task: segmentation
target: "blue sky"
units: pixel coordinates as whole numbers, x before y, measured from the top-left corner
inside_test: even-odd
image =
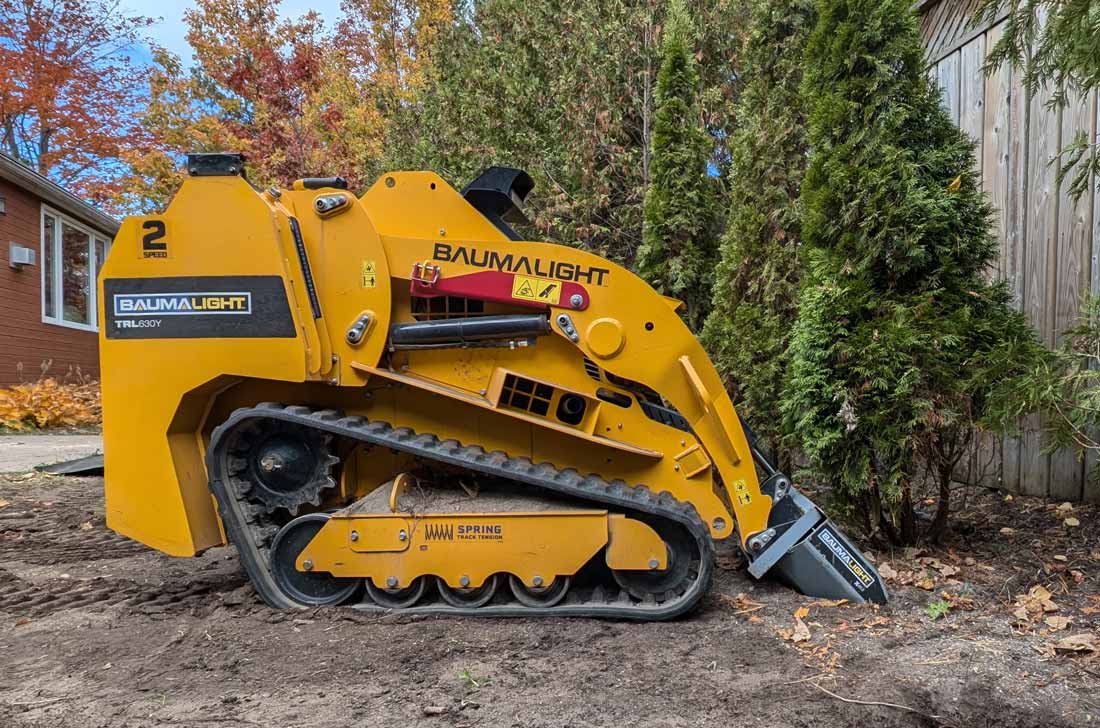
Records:
[[[183,18],[184,11],[194,6],[194,2],[166,2],[162,0],[123,0],[123,7],[135,14],[161,19],[158,23],[147,30],[147,35],[156,43],[166,48],[183,59],[186,64],[191,60],[190,50],[185,38],[186,28]],[[281,14],[287,17],[297,17],[311,10],[318,10],[329,26],[338,18],[340,0],[283,0],[280,8]]]

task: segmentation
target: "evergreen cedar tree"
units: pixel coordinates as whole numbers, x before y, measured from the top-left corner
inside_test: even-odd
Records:
[[[741,54],[740,73],[744,84],[736,111],[738,125],[730,143],[732,157],[728,177],[730,203],[726,231],[722,239],[711,308],[702,337],[738,407],[769,450],[779,453],[781,468],[790,460],[780,451],[781,421],[779,402],[785,377],[789,336],[796,313],[801,225],[798,197],[807,162],[806,120],[800,91],[803,49],[813,25],[813,0],[751,0]]]
[[[686,304],[681,314],[694,330],[700,329],[709,305],[716,255],[715,226],[718,191],[706,168],[711,147],[701,123],[696,99],[697,75],[692,21],[682,0],[672,0],[661,43],[661,62],[656,85],[656,106],[652,143],[651,178],[644,205],[643,243],[637,254],[636,271],[661,294],[680,299]]]
[[[929,80],[910,0],[817,0],[818,21],[805,50],[803,89],[810,115],[809,138],[813,152],[802,190],[803,282],[791,344],[788,378],[782,405],[785,426],[810,461],[812,473],[831,486],[836,501],[858,517],[866,528],[896,543],[911,543],[923,536],[938,537],[946,527],[951,484],[978,424],[1004,424],[1003,391],[1033,366],[1043,351],[1022,315],[1012,309],[1006,288],[986,279],[998,248],[991,232],[991,208],[981,192],[975,170],[974,144],[947,118],[937,87]],[[936,507],[919,522],[915,508],[930,494]]]
[[[1024,84],[1031,92],[1046,84],[1051,84],[1055,106],[1079,104],[1100,87],[1100,4],[1093,0],[981,0],[974,14],[977,22],[991,22],[1003,18],[1001,37],[991,49],[987,61],[986,69],[991,72],[1005,62],[1024,71]],[[1100,184],[1100,145],[1083,130],[1067,141],[1061,156],[1060,182],[1070,178],[1068,190],[1075,200]]]

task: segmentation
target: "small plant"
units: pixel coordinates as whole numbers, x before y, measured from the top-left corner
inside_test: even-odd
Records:
[[[489,676],[481,677],[474,676],[469,669],[463,669],[458,675],[459,680],[470,690],[477,690],[491,682]]]
[[[925,607],[924,612],[930,620],[935,621],[947,615],[951,608],[950,602],[942,599],[931,603]]]

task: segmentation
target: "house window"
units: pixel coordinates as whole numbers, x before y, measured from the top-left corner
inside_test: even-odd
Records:
[[[92,230],[48,208],[42,207],[42,298],[43,322],[89,330],[97,330],[96,279],[109,249],[109,241],[96,235]]]

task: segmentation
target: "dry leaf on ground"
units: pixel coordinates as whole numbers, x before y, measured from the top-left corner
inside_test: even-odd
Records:
[[[750,598],[744,593],[740,593],[732,597],[726,594],[719,594],[719,600],[724,603],[737,609],[740,613],[744,613],[756,611],[765,607],[765,604],[754,600]]]
[[[1084,633],[1065,637],[1055,642],[1052,646],[1055,652],[1066,653],[1096,653],[1100,648],[1097,644],[1097,639],[1095,635],[1091,633]]]
[[[1080,521],[1074,517],[1069,517],[1064,520],[1064,525],[1068,527],[1076,527],[1080,525]]]
[[[1059,616],[1056,615],[1048,617],[1043,620],[1045,624],[1055,630],[1063,630],[1067,629],[1071,621],[1069,617]]]
[[[1027,594],[1018,595],[1013,615],[1021,621],[1029,621],[1045,613],[1055,612],[1059,610],[1059,606],[1051,599],[1051,593],[1044,587],[1039,584],[1031,588]]]
[[[782,639],[795,643],[799,643],[811,640],[811,634],[809,628],[802,619],[808,615],[809,611],[808,607],[799,607],[794,613],[795,624],[793,629],[782,628],[776,631]]]
[[[898,575],[897,571],[891,567],[887,562],[878,567],[879,574],[883,579],[892,580],[897,579]]]

